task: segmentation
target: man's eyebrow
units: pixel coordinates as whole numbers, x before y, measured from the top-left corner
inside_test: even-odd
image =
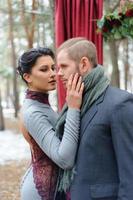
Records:
[[[59,65],[62,67],[66,67],[67,65],[68,64],[63,64],[63,63]]]

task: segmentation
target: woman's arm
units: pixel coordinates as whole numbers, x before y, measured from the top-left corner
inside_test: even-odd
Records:
[[[68,83],[69,84],[69,88],[67,92],[67,97],[68,109],[65,123],[64,130],[62,130],[63,136],[61,142],[59,139],[56,135],[54,130],[43,110],[39,111],[40,110],[35,110],[29,109],[30,111],[28,114],[28,109],[24,114],[24,123],[28,131],[45,153],[58,165],[62,168],[66,169],[67,168],[72,168],[74,164],[77,149],[78,145],[79,132],[80,124],[80,110],[79,110],[81,103],[82,99],[83,85],[80,80],[82,79],[78,80],[78,75],[73,78],[71,77]]]
[[[80,110],[73,109],[69,108],[67,114],[66,120],[63,132],[64,131],[63,137],[61,141],[59,139],[56,135],[54,130],[51,124],[47,118],[44,114],[43,111],[37,111],[31,112],[31,114],[27,116],[27,115],[28,114],[24,115],[24,123],[29,133],[34,139],[45,153],[58,165],[62,168],[64,169],[73,167],[77,148],[78,144],[79,133],[80,121]]]

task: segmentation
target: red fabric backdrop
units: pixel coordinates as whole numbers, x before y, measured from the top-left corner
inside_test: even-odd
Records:
[[[103,50],[102,37],[101,35],[96,33],[96,20],[101,18],[103,9],[103,0],[55,0],[55,25],[56,43],[56,47],[58,47],[61,43],[70,38],[75,37],[81,36],[85,37],[94,42],[97,47],[98,53],[98,59],[100,64],[102,64],[103,58]],[[58,80],[58,100],[59,110],[61,109],[65,101],[65,91],[62,84],[60,80]]]

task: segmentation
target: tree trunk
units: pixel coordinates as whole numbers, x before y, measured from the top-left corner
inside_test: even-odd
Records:
[[[129,68],[128,55],[128,39],[125,39],[124,42],[124,55],[125,55],[124,59],[124,63],[125,77],[125,88],[127,91],[128,84],[128,80],[129,76],[128,78],[129,72]]]
[[[55,52],[55,14],[54,16],[55,10],[55,1],[51,0],[49,0],[50,8],[50,26],[53,40],[53,49]]]
[[[13,96],[14,100],[13,100],[15,112],[15,116],[16,118],[18,114],[19,104],[19,99],[18,95],[17,82],[16,64],[16,60],[15,47],[14,42],[13,27],[13,22],[12,7],[12,0],[8,0],[8,4],[9,20],[9,37],[11,45],[11,55],[12,59],[13,73]]]
[[[112,70],[111,83],[113,86],[120,87],[120,79],[118,65],[118,52],[117,47],[115,41],[110,41],[112,42],[109,42],[110,51],[112,64],[113,68]]]
[[[5,128],[4,123],[4,119],[2,105],[1,92],[0,93],[0,131],[4,130]]]
[[[22,23],[24,27],[25,31],[28,44],[28,48],[32,48],[33,47],[34,37],[35,29],[35,25],[36,17],[34,13],[31,14],[31,22],[30,24],[28,23],[27,22],[25,14],[25,0],[21,0],[21,17]],[[32,0],[32,9],[33,11],[37,10],[37,2],[36,0]]]
[[[6,108],[7,108],[11,107],[9,105],[10,91],[10,81],[7,77],[6,82]]]

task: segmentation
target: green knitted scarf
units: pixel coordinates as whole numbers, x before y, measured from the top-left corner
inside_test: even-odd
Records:
[[[109,84],[109,80],[104,76],[104,70],[102,66],[98,65],[97,67],[93,69],[90,73],[85,76],[84,75],[83,81],[85,86],[84,90],[82,103],[81,110],[81,119],[87,111],[91,106],[99,97],[105,90]],[[58,190],[61,191],[66,191],[69,189],[71,182],[73,178],[73,170],[75,169],[69,170],[64,170],[60,169],[59,174],[59,179]],[[64,127],[66,116],[67,110],[68,108],[66,104],[65,104],[61,112],[57,122],[56,125],[56,130],[57,136],[61,139],[64,131]]]

